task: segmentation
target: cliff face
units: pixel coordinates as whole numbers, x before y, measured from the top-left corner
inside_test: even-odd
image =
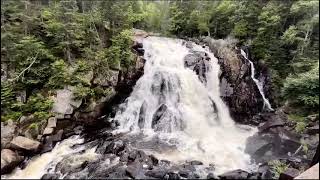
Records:
[[[213,51],[219,62],[221,70],[220,82],[221,94],[224,100],[227,104],[230,109],[230,112],[233,118],[238,122],[249,124],[254,124],[256,125],[260,122],[256,122],[251,118],[255,115],[263,111],[263,100],[258,88],[254,81],[252,80],[251,75],[250,63],[241,55],[240,48],[237,48],[232,40],[216,40],[209,38],[204,38],[203,42],[208,45],[211,51]],[[262,72],[257,71],[260,78],[264,78],[264,91],[268,91],[269,92],[268,88],[265,84],[268,84],[267,69]]]

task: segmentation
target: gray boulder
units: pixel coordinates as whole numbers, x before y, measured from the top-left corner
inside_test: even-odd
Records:
[[[17,165],[23,161],[24,157],[22,156],[20,156],[16,153],[9,149],[5,149],[1,150],[1,174],[5,174],[11,172]]]
[[[30,139],[22,136],[18,136],[14,138],[10,143],[10,147],[14,149],[20,150],[31,151],[37,151],[40,145],[40,142],[33,140]]]
[[[2,121],[1,123],[1,149],[6,148],[9,144],[11,140],[12,140],[16,133],[16,129],[17,127],[15,123],[11,122],[10,122],[5,125]]]
[[[284,172],[280,174],[279,180],[292,180],[300,174],[299,170],[297,169],[291,168],[287,168]]]
[[[230,171],[218,176],[221,179],[248,179],[249,175],[249,173],[245,171],[239,169],[237,170]]]
[[[47,128],[55,128],[56,127],[57,119],[55,117],[51,117],[48,119]]]
[[[82,102],[81,100],[75,100],[74,97],[72,90],[73,90],[73,87],[69,86],[61,90],[57,90],[57,94],[56,97],[53,98],[54,103],[53,105],[52,112],[56,113],[57,114],[62,115],[61,118],[63,117],[63,119],[65,115],[69,115],[73,114],[74,109],[79,108]]]

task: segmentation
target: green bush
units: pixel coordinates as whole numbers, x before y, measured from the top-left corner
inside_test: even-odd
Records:
[[[308,123],[301,121],[303,122],[297,122],[296,126],[295,127],[295,131],[298,133],[303,133],[306,128],[307,124]]]
[[[9,109],[10,109],[12,104],[15,100],[15,96],[12,85],[10,83],[6,82],[1,82],[1,113],[3,113],[7,111]]]
[[[53,100],[47,98],[40,94],[37,94],[30,97],[29,98],[26,104],[22,104],[20,107],[22,112],[26,114],[28,113],[43,112],[47,112],[51,109],[53,104]]]
[[[274,161],[270,161],[268,164],[270,167],[271,165],[271,171],[273,175],[273,179],[278,179],[281,173],[283,173],[289,166],[282,162],[278,160],[272,160]]]
[[[15,121],[20,120],[18,119],[22,116],[22,112],[10,111],[2,115],[1,116],[1,121],[6,121],[10,120]]]
[[[128,68],[133,62],[133,54],[131,51],[131,45],[133,44],[132,37],[132,31],[128,29],[121,31],[120,33],[112,38],[112,46],[108,49],[107,53],[108,61],[112,65],[117,65],[119,62],[121,65],[121,67],[126,68]]]
[[[74,97],[77,100],[86,99],[92,96],[93,95],[93,91],[90,87],[86,87],[81,84],[80,84],[76,86],[75,87],[73,91]]]
[[[67,65],[64,61],[63,59],[59,59],[61,60],[57,60],[51,64],[51,67],[52,75],[49,79],[48,83],[45,85],[50,88],[57,89],[63,88],[66,84],[69,84],[70,80],[70,76],[71,76],[68,71]]]
[[[319,106],[319,62],[313,69],[304,73],[299,74],[295,76],[291,76],[286,79],[282,93],[285,98],[289,100],[289,101],[293,106],[297,106],[305,110],[306,113],[310,112],[313,113],[318,112]]]

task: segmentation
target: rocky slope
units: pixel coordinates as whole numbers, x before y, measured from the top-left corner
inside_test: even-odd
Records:
[[[144,50],[139,41],[143,38],[147,36],[146,32],[136,30],[133,39],[135,44],[131,47],[135,55],[135,64],[126,70],[112,70],[108,77],[100,75],[96,77],[88,76],[92,86],[100,86],[109,90],[109,95],[94,101],[86,102],[74,99],[73,90],[73,86],[67,86],[63,89],[57,90],[52,98],[54,102],[51,112],[54,115],[47,120],[41,122],[38,128],[32,129],[29,127],[34,118],[33,116],[22,116],[18,122],[9,121],[5,122],[1,122],[1,174],[8,173],[23,161],[24,157],[29,158],[36,154],[51,151],[55,144],[65,138],[75,134],[79,134],[83,129],[83,127],[99,125],[106,126],[111,125],[106,122],[104,117],[111,113],[114,106],[124,100],[130,93],[135,83],[143,73],[144,59],[142,58]]]

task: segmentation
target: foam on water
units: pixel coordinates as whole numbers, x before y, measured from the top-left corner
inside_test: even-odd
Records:
[[[184,44],[182,40],[159,37],[147,37],[143,42],[146,62],[144,74],[138,81],[131,95],[122,106],[122,110],[117,113],[115,117],[120,123],[120,128],[114,133],[121,132],[126,132],[130,131],[131,133],[142,132],[150,136],[159,136],[163,141],[176,146],[176,150],[161,153],[153,152],[159,157],[176,162],[183,162],[187,160],[200,160],[207,164],[213,163],[216,167],[216,173],[221,173],[230,170],[240,168],[250,170],[250,157],[244,151],[247,138],[257,131],[253,128],[245,129],[236,126],[229,114],[228,108],[224,103],[220,97],[219,76],[220,67],[216,58],[207,48],[203,48],[199,45],[193,44],[193,50],[196,51],[206,52],[210,58],[208,70],[206,76],[208,81],[203,85],[194,71],[184,67],[184,57],[191,52]],[[156,126],[152,127],[153,116],[156,111],[163,104],[167,107],[167,111],[161,117]],[[143,112],[140,108],[144,108]]]

